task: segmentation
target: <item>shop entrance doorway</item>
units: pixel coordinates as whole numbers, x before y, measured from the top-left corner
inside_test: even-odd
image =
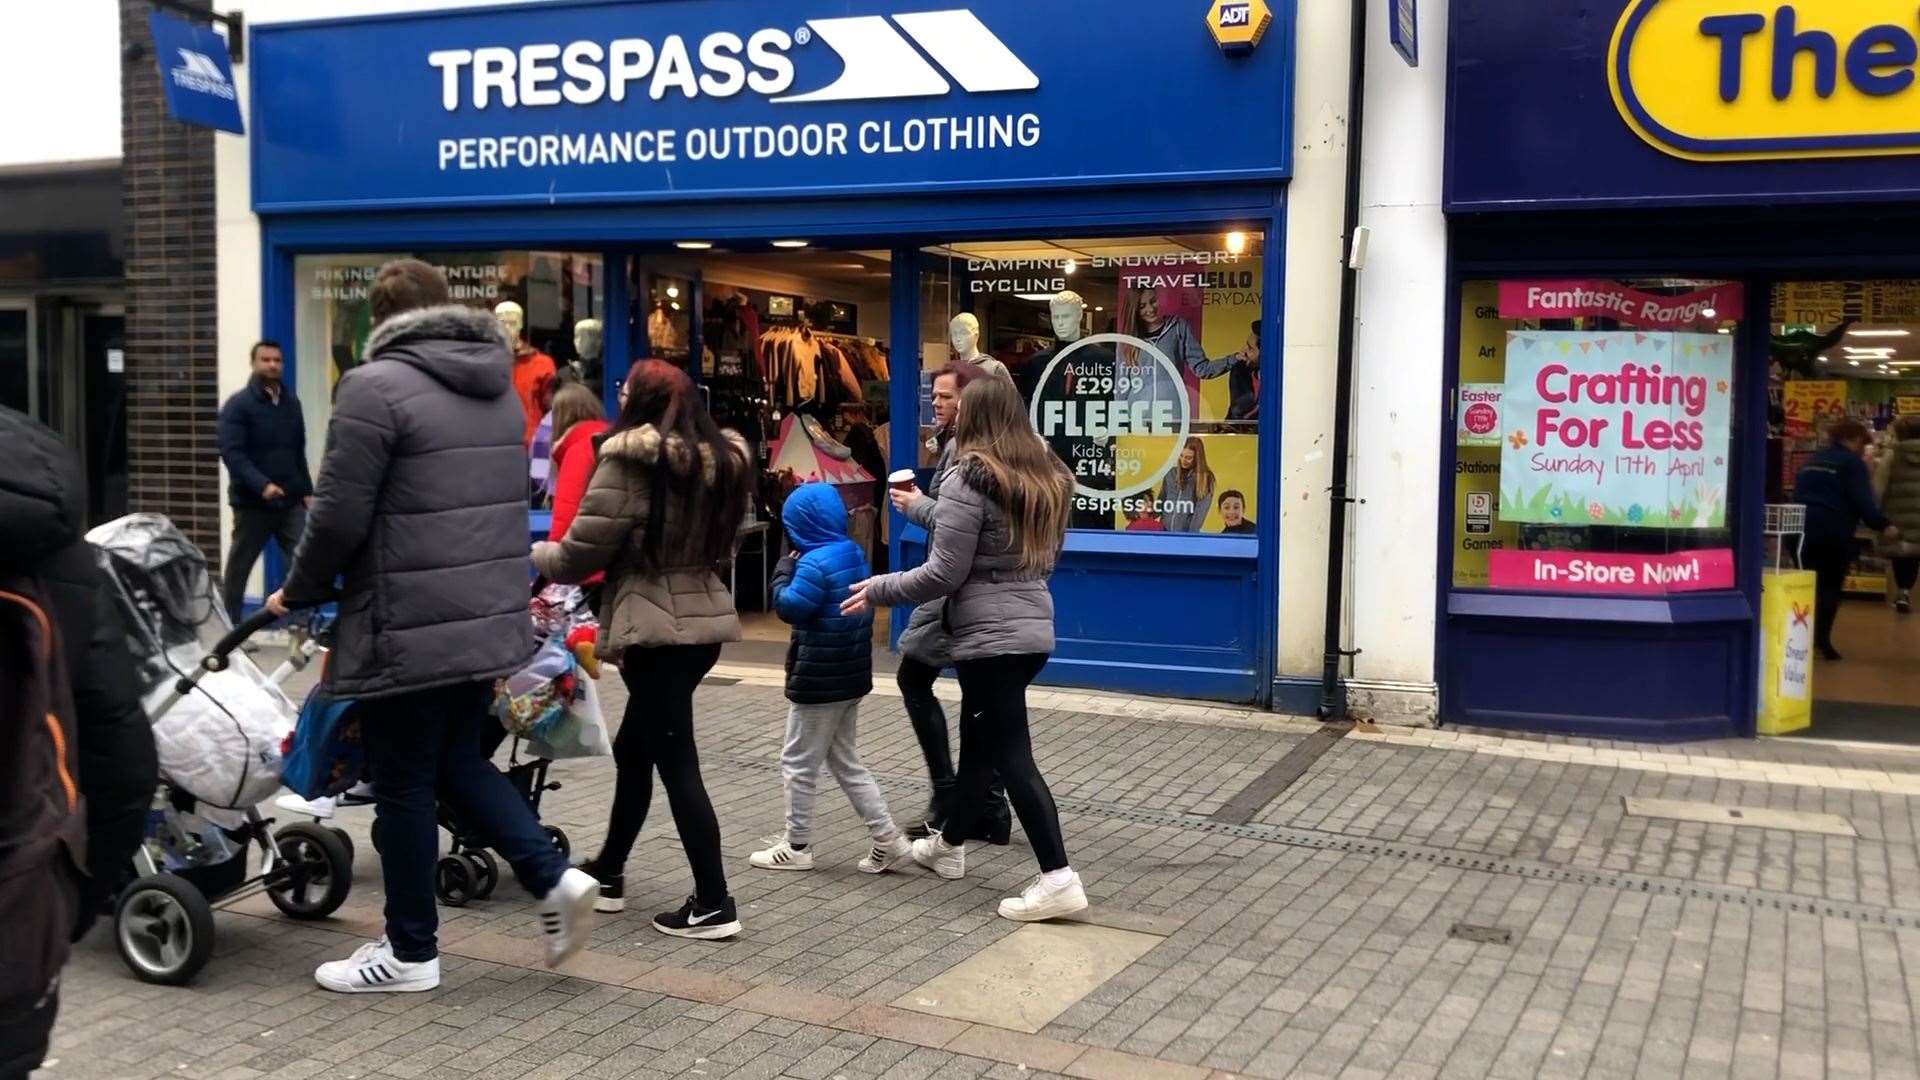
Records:
[[[1913,611],[1916,572],[1920,572],[1920,280],[1850,280],[1782,283],[1775,289],[1772,359],[1773,398],[1768,502],[1805,504],[1808,524],[1802,538],[1788,537],[1785,560],[1815,571],[1828,598],[1814,609],[1811,682],[1812,720],[1795,736],[1920,745],[1920,614]]]

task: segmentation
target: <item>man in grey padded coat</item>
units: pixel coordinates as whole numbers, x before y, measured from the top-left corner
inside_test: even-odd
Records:
[[[339,614],[324,686],[337,697],[354,698],[374,789],[377,833],[386,893],[386,937],[315,971],[321,987],[343,993],[425,991],[440,984],[433,880],[438,857],[437,800],[445,800],[508,861],[522,884],[536,897],[550,964],[558,964],[585,942],[596,881],[565,863],[524,800],[489,761],[492,681],[521,667],[535,651],[528,614],[530,576],[522,410],[512,384],[512,349],[491,314],[450,303],[447,282],[437,269],[411,258],[381,266],[369,293],[374,325],[362,363],[338,384],[323,464],[306,527],[284,587],[267,602],[276,613],[329,600],[339,577]]]

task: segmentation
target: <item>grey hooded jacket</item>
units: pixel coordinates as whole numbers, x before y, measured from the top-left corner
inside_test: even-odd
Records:
[[[365,348],[366,362],[341,378],[307,527],[283,590],[290,603],[327,599],[336,575],[344,578],[329,676],[330,689],[341,696],[373,697],[498,677],[520,668],[535,650],[528,614],[530,575],[523,413],[511,381],[512,350],[495,320],[483,310],[449,305],[401,313],[376,326]]]
[[[943,623],[951,635],[951,659],[956,662],[1011,655],[1050,654],[1055,647],[1054,608],[1045,573],[1022,571],[1008,516],[999,505],[992,473],[975,461],[962,461],[944,477],[936,507],[931,551],[925,564],[913,570],[876,577],[870,581],[867,595],[873,607],[923,603],[944,598]]]

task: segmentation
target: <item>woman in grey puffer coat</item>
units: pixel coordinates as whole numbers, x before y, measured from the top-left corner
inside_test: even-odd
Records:
[[[983,378],[963,392],[955,435],[955,465],[943,478],[928,562],[912,571],[875,577],[855,586],[843,608],[853,614],[870,606],[942,601],[941,622],[951,636],[951,653],[962,686],[961,755],[953,814],[938,835],[915,841],[912,857],[945,878],[960,878],[965,872],[964,844],[983,805],[993,771],[999,771],[1043,873],[1021,896],[1001,901],[1000,915],[1018,921],[1038,921],[1082,911],[1088,903],[1081,882],[1069,866],[1053,798],[1033,758],[1025,699],[1026,689],[1046,663],[1055,645],[1053,604],[1047,583],[1061,548],[1072,509],[1072,475],[1033,430],[1016,387],[1004,380]]]
[[[932,688],[943,670],[952,663],[950,638],[940,622],[944,604],[935,601],[915,607],[898,643],[900,659],[896,680],[928,770],[932,794],[923,822],[906,828],[910,838],[919,839],[939,830],[950,815],[956,779],[950,751],[947,718]],[[936,503],[943,479],[953,464],[953,429],[960,395],[968,385],[989,372],[975,364],[955,363],[935,374],[930,384],[940,450],[927,491],[892,492],[894,504],[909,521],[931,534],[934,528]],[[974,838],[1002,846],[1010,842],[1012,811],[997,774],[989,790],[987,809]]]
[[[1920,574],[1920,416],[1905,416],[1896,421],[1891,430],[1892,439],[1880,463],[1878,480],[1882,511],[1899,530],[1899,539],[1889,542],[1885,551],[1891,562],[1897,588],[1896,607],[1902,615],[1911,611],[1910,594]]]

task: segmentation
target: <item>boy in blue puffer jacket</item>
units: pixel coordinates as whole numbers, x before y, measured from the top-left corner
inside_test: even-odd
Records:
[[[803,871],[813,868],[812,835],[813,811],[823,765],[845,792],[871,832],[873,850],[857,864],[862,872],[879,874],[910,858],[910,843],[896,827],[880,789],[856,752],[858,704],[872,690],[872,613],[846,617],[840,609],[853,584],[871,576],[864,552],[849,538],[846,507],[833,486],[811,482],[794,490],[781,512],[791,551],[782,559],[771,583],[777,612],[793,629],[786,661],[786,695],[791,702],[782,765],[787,810],[785,838],[751,856],[750,864],[761,869]]]

